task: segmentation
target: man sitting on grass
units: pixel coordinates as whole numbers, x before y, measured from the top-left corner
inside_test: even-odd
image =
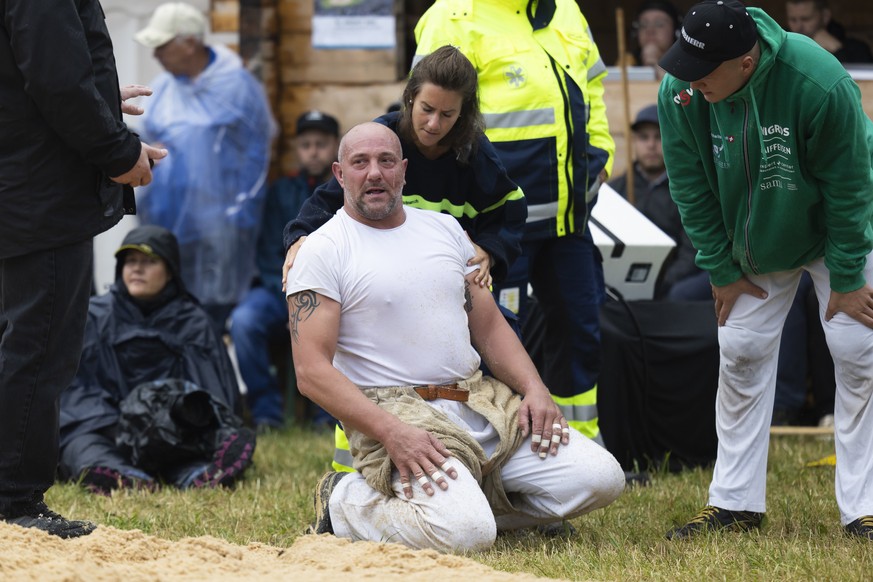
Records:
[[[294,361],[300,391],[343,423],[358,473],[327,473],[316,490],[316,533],[330,532],[356,540],[389,541],[444,551],[481,550],[492,546],[498,530],[560,522],[614,502],[624,487],[624,475],[617,461],[603,448],[569,427],[518,339],[500,313],[488,290],[472,283],[476,267],[466,267],[475,250],[453,217],[403,206],[401,198],[406,166],[397,135],[378,123],[357,125],[343,138],[333,172],[344,191],[344,206],[333,219],[307,239],[288,278],[289,312]],[[480,375],[480,354],[497,379]]]

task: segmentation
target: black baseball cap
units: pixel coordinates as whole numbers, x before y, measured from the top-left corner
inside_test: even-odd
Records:
[[[659,121],[657,108],[657,104],[652,104],[645,107],[638,112],[634,122],[631,126],[631,131],[636,131],[644,124],[653,124],[659,127]]]
[[[693,6],[684,18],[679,38],[660,60],[658,65],[680,80],[691,82],[698,80],[708,75],[722,63],[745,54],[752,49],[757,41],[757,26],[743,4],[737,0],[707,0]]]
[[[180,251],[177,239],[171,231],[156,225],[144,225],[130,230],[123,240],[121,246],[115,251],[116,263],[116,279],[120,278],[124,262],[124,255],[126,251],[133,250],[139,251],[151,257],[163,259],[172,274],[177,281],[180,289],[184,290],[184,285],[181,279],[181,268]]]
[[[339,135],[339,125],[337,119],[330,115],[317,110],[304,112],[297,120],[296,127],[296,134],[299,135],[304,132],[310,130],[317,130],[338,137]]]

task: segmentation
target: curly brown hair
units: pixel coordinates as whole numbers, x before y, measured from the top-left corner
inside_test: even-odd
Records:
[[[431,83],[445,90],[459,93],[462,98],[461,112],[454,126],[439,143],[454,152],[459,161],[466,162],[475,150],[478,138],[484,133],[485,125],[479,104],[477,72],[470,61],[457,47],[445,45],[424,57],[413,67],[402,95],[399,126],[399,133],[406,141],[413,141],[412,112],[411,105],[425,83]]]

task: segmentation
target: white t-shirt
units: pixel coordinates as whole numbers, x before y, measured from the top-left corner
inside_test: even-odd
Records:
[[[340,303],[341,313],[338,343],[333,365],[358,386],[389,386],[451,383],[471,376],[479,366],[480,357],[471,345],[465,303],[464,276],[478,268],[465,265],[475,252],[467,236],[453,217],[405,206],[406,221],[394,229],[375,229],[352,219],[343,210],[306,239],[289,274],[288,295],[309,289]]]

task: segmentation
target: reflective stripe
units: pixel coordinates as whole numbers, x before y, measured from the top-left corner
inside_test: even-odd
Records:
[[[558,212],[558,201],[554,202],[528,206],[528,215],[525,222],[528,223],[549,219],[554,220]]]
[[[552,398],[560,408],[565,417],[569,421],[574,421],[587,422],[594,421],[598,418],[597,403],[597,385],[592,388],[582,393],[569,397],[561,397],[553,395]]]
[[[487,129],[499,129],[520,128],[539,125],[553,125],[555,122],[555,111],[553,107],[523,111],[517,111],[502,113],[490,113],[484,114]]]
[[[353,458],[350,452],[349,444],[346,435],[341,427],[338,424],[335,428],[335,450],[332,465],[333,469],[340,472],[354,472],[353,463]]]
[[[597,404],[597,387],[596,384],[593,388],[577,395],[569,397],[552,396],[570,426],[576,428],[579,432],[603,446],[603,443],[599,428]]]
[[[408,205],[416,208],[449,214],[456,218],[461,218],[466,215],[469,218],[473,218],[479,214],[475,208],[468,203],[462,206],[456,205],[445,199],[438,202],[429,201],[418,195],[402,195],[404,205]]]
[[[594,420],[598,419],[598,412],[596,404],[590,405],[569,405],[558,403],[561,410],[565,418],[569,421],[573,420],[583,422]],[[553,397],[554,398],[557,402],[557,397]]]
[[[598,425],[597,418],[592,421],[585,422],[577,421],[568,421],[568,425],[576,429],[582,434],[600,445],[605,447]]]
[[[517,189],[509,193],[500,200],[488,207],[482,210],[483,213],[489,212],[504,204],[509,201],[513,201],[523,199],[525,198],[524,194],[521,188],[517,188]]]
[[[351,454],[347,451],[341,451],[337,449],[334,454],[334,458],[331,464],[333,469],[334,470],[340,472],[355,472],[355,469],[350,465],[353,461]]]
[[[598,60],[589,66],[588,70],[587,79],[589,82],[599,75],[607,71],[606,67],[598,53]],[[591,42],[595,47],[596,51],[596,45],[593,34],[591,31],[590,27],[586,27],[586,31]],[[588,119],[587,114],[585,119]]]
[[[607,71],[607,69],[605,65],[601,59],[598,59],[588,70],[587,76],[587,80],[590,81],[599,75]]]
[[[459,219],[465,216],[472,219],[481,214],[478,210],[468,203],[464,204],[463,206],[454,204],[445,199],[436,202],[428,200],[419,195],[403,195],[403,204],[422,209],[445,213]],[[482,210],[482,213],[491,211],[503,205],[508,201],[523,199],[524,195],[520,188],[519,188],[507,194],[490,206]]]

